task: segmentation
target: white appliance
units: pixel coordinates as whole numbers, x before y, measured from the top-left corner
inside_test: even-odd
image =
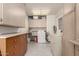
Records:
[[[38,36],[38,43],[46,43],[46,38],[45,31],[43,30],[38,30],[37,34]]]

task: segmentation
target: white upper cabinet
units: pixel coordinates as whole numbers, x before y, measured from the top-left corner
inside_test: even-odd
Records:
[[[18,4],[14,3],[10,4],[11,3],[7,4],[9,3],[4,3],[3,6],[3,17],[2,21],[3,23],[1,24],[8,26],[21,27],[25,27],[25,23],[26,13],[24,7],[24,5],[22,4]]]
[[[0,3],[0,25],[2,22],[2,3]]]

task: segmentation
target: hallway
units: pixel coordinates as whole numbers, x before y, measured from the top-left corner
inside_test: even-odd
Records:
[[[52,54],[51,49],[49,44],[44,44],[34,43],[32,42],[28,44],[28,47],[27,54],[24,55],[26,56],[52,56]]]
[[[0,3],[0,51],[2,56],[25,56],[23,55],[28,56],[79,56],[79,12],[78,14],[79,10],[79,3],[66,3],[68,4],[62,3],[31,3],[10,3],[12,4],[6,3]]]

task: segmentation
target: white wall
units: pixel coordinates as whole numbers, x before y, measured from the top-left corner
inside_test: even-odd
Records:
[[[0,33],[8,33],[13,32],[17,32],[19,30],[17,28],[13,28],[0,26]]]
[[[29,24],[27,15],[26,14],[25,24],[25,28],[18,28],[18,32],[23,32],[28,33],[29,28]]]
[[[44,28],[38,27],[40,28],[36,27],[38,28],[32,28],[31,27],[30,32],[35,31],[42,30],[46,31],[46,27]]]
[[[60,45],[60,41],[58,35],[57,37],[58,30],[57,31],[56,35],[53,30],[53,28],[54,24],[57,28],[58,29],[58,25],[56,17],[56,15],[50,15],[48,16],[47,17],[47,31],[49,36],[48,37],[48,38],[51,42],[51,44],[50,44],[53,55],[60,55],[59,47],[60,48],[61,48]]]
[[[48,37],[49,41],[51,41],[52,43],[53,39],[52,41],[53,37],[53,33],[54,35],[53,30],[53,25],[55,25],[55,15],[48,15],[47,18],[47,32],[49,36]]]
[[[63,9],[64,8],[60,9],[56,15],[55,24],[57,27],[57,32],[58,33],[54,34],[54,38],[51,44],[53,52],[54,55],[57,56],[61,56],[62,54],[62,33],[60,31],[58,24],[58,19],[61,17],[63,17]],[[53,46],[52,47],[52,45],[53,45]]]
[[[60,9],[56,15],[48,15],[47,18],[47,31],[49,35],[48,39],[51,41],[51,47],[53,55],[60,56],[58,55],[62,55],[62,41],[61,37],[62,39],[61,35],[62,36],[59,29],[58,24],[58,19],[63,16],[63,9]],[[57,28],[57,33],[55,35],[53,29],[54,24]]]
[[[46,19],[41,20],[43,19],[40,20],[40,19],[35,20],[37,19],[31,20],[29,18],[29,27],[46,27]]]

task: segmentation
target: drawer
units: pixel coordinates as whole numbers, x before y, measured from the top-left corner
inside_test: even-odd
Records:
[[[21,35],[17,36],[6,39],[6,54],[10,56],[21,56],[25,54],[27,49],[27,42],[26,35]]]

